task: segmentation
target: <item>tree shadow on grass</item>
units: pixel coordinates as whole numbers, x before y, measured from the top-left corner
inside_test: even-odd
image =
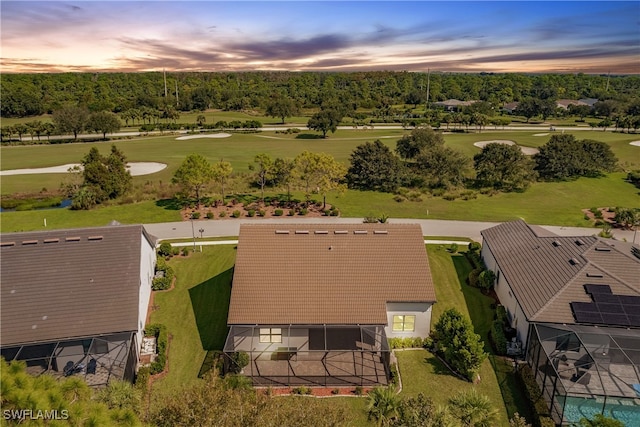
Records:
[[[297,135],[296,135],[295,139],[323,139],[325,138],[321,135],[315,134],[302,133]]]
[[[206,350],[222,350],[228,333],[227,321],[233,273],[233,267],[189,289],[189,293],[203,349]]]
[[[182,205],[182,204],[175,199],[163,199],[155,202],[156,206],[163,208],[167,210],[181,210],[183,206]]]
[[[425,357],[423,361],[424,363],[432,366],[433,372],[436,375],[446,375],[458,378],[456,374],[451,371],[448,367],[433,354],[429,352],[429,357]]]

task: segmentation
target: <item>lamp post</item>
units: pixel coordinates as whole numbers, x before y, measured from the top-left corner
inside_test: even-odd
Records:
[[[203,234],[204,230],[205,229],[201,228],[199,230],[201,236],[201,240],[203,238]],[[202,252],[202,243],[201,241],[200,248],[200,252]]]
[[[191,218],[192,235],[193,237],[193,245],[194,253],[196,250],[196,240],[195,231],[194,227],[193,218]]]

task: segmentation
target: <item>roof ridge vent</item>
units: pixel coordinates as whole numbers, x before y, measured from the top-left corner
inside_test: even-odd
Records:
[[[90,241],[96,241],[103,240],[103,236],[101,235],[97,235],[95,236],[88,236],[87,240],[88,239]]]
[[[328,230],[316,230],[315,229],[314,234],[328,234]]]
[[[373,233],[376,234],[384,234],[384,235],[388,234],[388,231],[386,230],[374,230]]]
[[[275,234],[289,234],[289,230],[275,230]]]
[[[334,234],[348,234],[348,231],[346,230],[334,230]]]
[[[74,236],[72,237],[67,237],[66,236],[65,241],[70,242],[76,242],[81,240],[82,239],[78,236]]]
[[[34,245],[38,243],[38,240],[24,240],[26,241],[22,241],[22,245]]]
[[[43,243],[57,243],[61,240],[58,238],[50,238],[49,239],[45,239],[44,238]]]
[[[601,252],[610,252],[611,250],[611,248],[607,247],[596,247],[595,250]]]
[[[309,230],[295,230],[295,234],[309,234]]]
[[[594,272],[587,272],[587,277],[594,278],[603,278],[603,274],[602,273]]]
[[[367,234],[368,234],[368,231],[366,230],[354,230],[353,233],[356,234],[360,235]]]
[[[580,246],[585,245],[584,241],[580,239],[576,239],[575,242],[576,245]]]
[[[8,242],[0,242],[0,247],[6,247],[15,246],[15,242],[11,242],[7,241]]]
[[[557,247],[562,246],[561,242],[557,240],[555,240],[552,242],[553,246]]]
[[[580,261],[576,258],[572,258],[568,261],[573,265],[579,265],[580,263]]]

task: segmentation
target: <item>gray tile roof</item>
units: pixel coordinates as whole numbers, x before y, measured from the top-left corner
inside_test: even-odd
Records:
[[[575,323],[569,303],[576,301],[590,302],[591,298],[584,290],[584,284],[609,284],[613,293],[624,295],[640,295],[640,260],[630,255],[615,242],[597,238],[593,236],[563,237],[555,235],[520,220],[501,224],[481,232],[485,243],[492,252],[504,277],[508,282],[528,321],[570,323]]]
[[[0,241],[1,279],[0,283],[1,327],[0,342],[1,346],[127,331],[138,330],[138,307],[140,279],[141,242],[145,239],[151,241],[141,225],[120,226],[1,234]]]
[[[228,324],[387,324],[386,302],[435,302],[435,294],[421,227],[413,224],[334,224],[328,225],[318,224],[292,225],[241,224],[228,320]]]

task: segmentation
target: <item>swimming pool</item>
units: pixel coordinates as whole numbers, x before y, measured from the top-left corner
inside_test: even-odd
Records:
[[[597,414],[603,413],[606,416],[611,417],[623,422],[628,427],[635,427],[640,426],[640,404],[637,399],[622,399],[608,398],[604,412],[602,412],[604,401],[599,399],[574,397],[568,396],[566,399],[564,409],[564,423],[577,423],[583,417],[591,419]]]

